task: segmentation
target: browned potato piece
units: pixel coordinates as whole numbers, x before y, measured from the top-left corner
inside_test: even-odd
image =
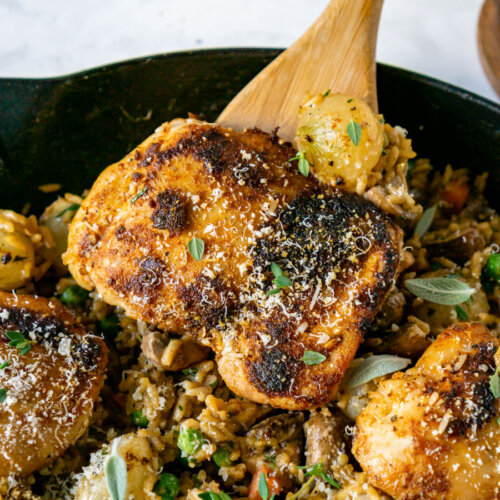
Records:
[[[58,303],[38,297],[0,292],[0,363],[9,361],[7,366],[0,371],[0,388],[6,390],[5,399],[0,405],[0,476],[29,474],[44,467],[58,457],[83,434],[89,423],[94,403],[102,386],[107,357],[107,348],[100,338],[87,334],[68,311]],[[10,346],[6,332],[19,332],[31,343],[29,351],[23,354],[19,347]]]
[[[353,452],[372,484],[398,499],[454,500],[500,498],[500,426],[497,421],[500,415],[500,399],[495,399],[490,388],[490,378],[500,364],[500,340],[490,334],[482,324],[460,323],[445,330],[425,352],[416,365],[405,373],[396,373],[391,379],[381,382],[376,391],[371,394],[371,401],[357,419]]]

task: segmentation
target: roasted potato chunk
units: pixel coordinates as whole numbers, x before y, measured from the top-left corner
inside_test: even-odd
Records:
[[[103,382],[108,350],[100,338],[87,334],[66,309],[57,303],[38,297],[0,292],[0,364],[7,364],[0,372],[0,388],[4,390],[4,400],[0,404],[0,476],[29,474],[47,465],[58,457],[79,438],[88,426],[94,405]]]

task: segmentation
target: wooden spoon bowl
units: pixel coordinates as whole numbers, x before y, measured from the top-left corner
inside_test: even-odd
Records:
[[[287,140],[293,140],[297,126],[298,110],[307,93],[315,94],[329,90],[364,99],[377,112],[375,51],[378,27],[383,0],[331,0],[325,10],[310,28],[299,39],[255,77],[229,104],[217,119],[218,124],[238,130],[254,127],[270,132],[279,126],[279,136]]]

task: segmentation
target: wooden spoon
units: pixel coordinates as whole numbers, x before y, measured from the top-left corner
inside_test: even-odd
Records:
[[[478,42],[480,58],[487,77],[496,93],[500,96],[500,0],[486,0],[482,8],[478,24]]]
[[[216,123],[239,130],[256,127],[270,133],[279,126],[279,136],[287,140],[293,140],[297,124],[299,107],[308,92],[314,95],[329,89],[333,92],[338,92],[364,99],[377,112],[375,48],[379,21],[383,0],[331,0],[325,10],[310,28],[292,45],[265,68],[237,94],[220,115]]]

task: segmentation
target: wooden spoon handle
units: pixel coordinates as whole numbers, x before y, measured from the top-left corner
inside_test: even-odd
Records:
[[[296,131],[298,110],[307,93],[315,94],[329,90],[365,99],[376,112],[377,110],[375,48],[379,21],[383,0],[331,0],[324,11],[306,33],[255,77],[229,104],[217,119],[217,123],[238,130],[255,127],[270,132],[279,126],[279,136],[287,140],[292,140]]]

